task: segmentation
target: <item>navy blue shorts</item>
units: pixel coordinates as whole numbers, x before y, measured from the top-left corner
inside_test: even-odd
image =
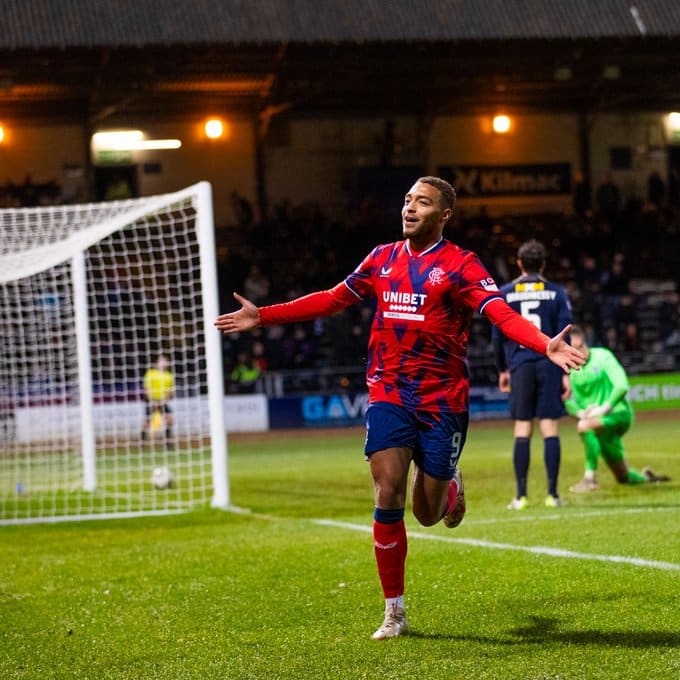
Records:
[[[366,415],[367,430],[365,450],[367,458],[374,452],[396,447],[412,448],[414,463],[427,474],[435,479],[449,480],[453,477],[465,442],[468,424],[468,413],[450,414],[425,411],[410,411],[401,406],[384,402],[369,404]]]
[[[524,362],[511,372],[511,389],[509,401],[511,418],[515,420],[550,419],[557,419],[564,415],[564,408],[561,397],[563,370],[548,360]]]

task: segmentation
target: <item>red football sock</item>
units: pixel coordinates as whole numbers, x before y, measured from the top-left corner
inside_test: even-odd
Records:
[[[386,524],[375,521],[373,525],[374,546],[379,576],[385,598],[392,598],[401,596],[404,592],[404,583],[405,563],[407,551],[407,538],[404,519],[394,523]]]

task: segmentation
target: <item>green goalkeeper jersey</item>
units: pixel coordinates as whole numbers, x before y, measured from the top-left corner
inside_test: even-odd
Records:
[[[611,351],[605,348],[590,348],[590,353],[586,363],[580,370],[570,372],[570,378],[572,393],[570,399],[565,402],[565,408],[570,415],[576,415],[578,411],[594,405],[600,406],[608,402],[612,408],[612,413],[622,413],[627,412],[632,415],[632,408],[626,397],[629,387],[628,379],[624,369]]]

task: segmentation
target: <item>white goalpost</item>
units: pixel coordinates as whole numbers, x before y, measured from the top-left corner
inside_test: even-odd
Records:
[[[205,505],[227,509],[229,498],[221,343],[212,323],[219,312],[211,186],[202,182],[175,193],[132,200],[65,206],[0,210],[0,524],[38,522],[179,512]],[[145,373],[162,357],[173,382],[167,399],[161,401],[145,390]]]

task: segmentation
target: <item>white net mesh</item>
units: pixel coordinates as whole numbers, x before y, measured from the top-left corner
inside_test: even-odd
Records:
[[[203,266],[214,263],[211,232],[208,238],[198,236],[200,223],[212,228],[212,206],[200,204],[198,186],[174,194],[144,199],[87,205],[0,211],[0,344],[4,349],[0,372],[0,522],[181,510],[214,501],[213,469],[209,398],[221,400],[220,390],[208,389],[205,320],[215,314],[214,291],[205,291]],[[144,375],[162,353],[168,359],[174,382],[172,398],[151,402],[144,390]],[[158,489],[152,482],[152,470],[161,467],[172,475],[172,485]],[[78,283],[78,264],[84,253],[84,281]],[[79,319],[86,319],[84,338],[77,333]],[[221,359],[209,368],[221,377]],[[199,211],[210,211],[209,220],[201,221]]]

